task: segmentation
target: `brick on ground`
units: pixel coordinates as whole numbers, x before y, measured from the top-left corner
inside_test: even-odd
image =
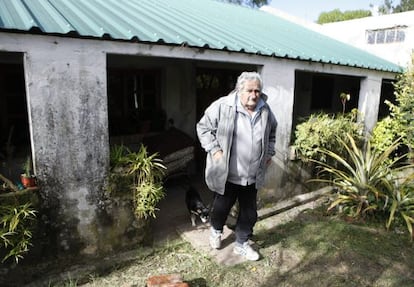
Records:
[[[146,286],[149,287],[189,287],[188,283],[184,282],[182,276],[179,274],[165,274],[163,275],[159,275],[153,276],[147,279]]]

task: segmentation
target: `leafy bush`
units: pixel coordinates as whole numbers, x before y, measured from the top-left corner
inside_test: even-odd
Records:
[[[358,111],[354,109],[350,114],[342,114],[332,115],[324,113],[317,114],[313,114],[304,122],[296,126],[294,143],[299,159],[305,162],[312,160],[316,160],[322,162],[326,162],[328,159],[325,153],[321,153],[320,150],[323,149],[329,150],[341,155],[345,151],[342,145],[338,143],[338,139],[342,139],[344,141],[348,141],[346,134],[349,133],[358,143],[362,141],[363,125],[357,122],[357,115]]]
[[[384,150],[395,140],[401,136],[403,144],[412,152],[414,149],[414,124],[413,126],[414,119],[414,58],[413,58],[411,67],[407,69],[405,73],[401,74],[398,78],[398,80],[394,86],[395,90],[396,104],[386,101],[386,103],[389,107],[390,111],[390,115],[377,123],[376,127],[374,128],[371,141],[374,146],[379,149]],[[412,153],[409,157],[413,157]]]
[[[398,137],[401,136],[396,133],[402,129],[399,126],[397,121],[393,117],[387,116],[376,124],[373,130],[372,135],[370,140],[371,144],[375,148],[380,151],[384,151],[389,148]]]

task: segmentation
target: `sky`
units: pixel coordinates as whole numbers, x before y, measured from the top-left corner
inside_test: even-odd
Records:
[[[342,12],[352,10],[371,10],[370,5],[379,6],[383,4],[385,0],[271,0],[270,6],[297,17],[313,22],[317,20],[321,12],[328,12],[338,8]]]

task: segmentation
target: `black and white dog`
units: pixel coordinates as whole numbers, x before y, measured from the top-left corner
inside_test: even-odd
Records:
[[[186,203],[188,210],[190,214],[190,218],[192,223],[192,226],[196,226],[196,220],[198,216],[203,223],[204,223],[208,222],[209,218],[209,209],[203,202],[200,195],[196,189],[191,186],[187,189],[186,194]]]

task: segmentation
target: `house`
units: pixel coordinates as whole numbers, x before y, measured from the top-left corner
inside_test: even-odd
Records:
[[[325,24],[321,25],[321,31],[329,36],[353,45],[401,66],[406,67],[411,64],[411,57],[414,47],[414,11],[408,11],[406,12],[368,17],[363,18]]]
[[[41,184],[40,194],[45,212],[41,218],[53,231],[50,241],[43,251],[47,253],[92,256],[109,252],[136,243],[133,239],[125,237],[131,225],[120,222],[121,215],[109,208],[105,195],[109,164],[110,143],[121,138],[132,138],[138,143],[143,136],[163,132],[167,121],[196,140],[195,125],[209,103],[233,89],[236,78],[244,70],[254,70],[261,74],[265,83],[264,91],[269,97],[268,101],[278,121],[276,153],[268,170],[266,188],[259,192],[262,199],[270,201],[288,197],[303,191],[292,183],[287,167],[290,141],[294,126],[299,118],[321,110],[332,112],[341,111],[340,92],[350,92],[351,100],[348,109],[356,107],[361,111],[367,131],[371,130],[376,122],[381,99],[390,94],[390,83],[403,69],[396,64],[281,18],[262,11],[211,0],[123,0],[117,1],[95,0],[52,0],[36,1],[14,0],[0,2],[0,138],[2,161],[9,157],[16,160],[29,153],[33,158],[36,174]],[[196,153],[196,160],[202,161],[203,151]]]
[[[343,21],[322,24],[318,24],[289,14],[269,6],[262,6],[261,10],[301,25],[320,33],[354,46],[390,61],[405,68],[411,64],[411,57],[414,47],[414,11],[408,11],[399,13],[380,15],[373,10],[373,16]]]

